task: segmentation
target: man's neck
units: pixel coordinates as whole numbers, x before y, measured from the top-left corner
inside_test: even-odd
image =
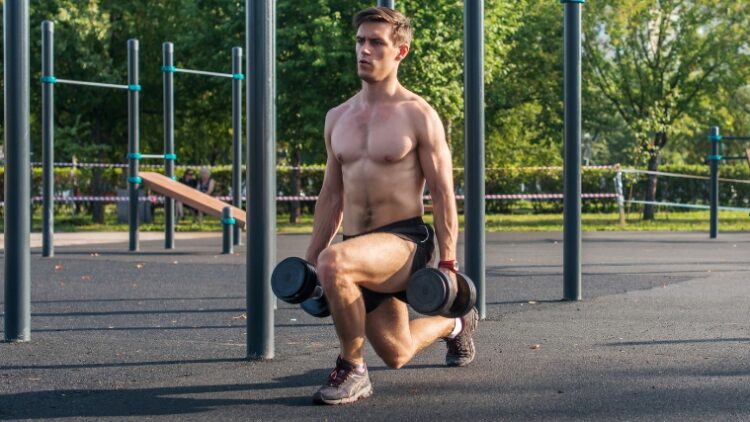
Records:
[[[393,75],[381,81],[373,82],[362,82],[361,97],[365,103],[371,104],[387,102],[397,96],[401,87],[395,75]]]

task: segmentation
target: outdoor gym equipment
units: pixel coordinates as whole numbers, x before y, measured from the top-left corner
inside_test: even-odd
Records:
[[[54,72],[54,24],[50,21],[43,21],[42,26],[42,112],[41,116],[42,122],[43,160],[42,254],[45,258],[54,256],[54,130],[54,88],[56,84],[65,84],[81,86],[124,90],[128,90],[128,138],[130,151],[137,151],[139,140],[139,93],[142,89],[139,84],[138,63],[138,40],[132,39],[127,41],[128,83],[124,85],[96,82],[70,80],[57,78]],[[131,160],[128,177],[129,187],[129,196],[131,204],[130,216],[130,244],[131,250],[137,250],[137,233],[138,203],[137,162]]]
[[[163,65],[160,69],[163,73],[164,100],[163,111],[164,133],[165,156],[175,157],[174,152],[174,73],[180,73],[211,77],[228,78],[232,80],[232,130],[233,134],[232,183],[232,205],[238,209],[242,209],[242,181],[241,177],[242,155],[241,151],[242,127],[242,81],[246,78],[242,72],[242,47],[233,47],[231,74],[199,70],[177,68],[174,64],[174,45],[170,41],[162,44]],[[174,249],[174,199],[165,193],[165,216],[165,248]],[[241,232],[239,226],[233,225],[233,245],[241,245]],[[174,178],[174,160],[165,162],[165,173],[167,177]]]
[[[707,158],[710,166],[710,192],[709,196],[710,200],[710,238],[717,238],[718,232],[719,189],[719,165],[721,161],[732,160],[746,160],[750,166],[750,148],[746,149],[746,155],[730,156],[726,156],[722,155],[724,146],[723,142],[730,141],[742,141],[746,142],[750,141],[750,136],[721,136],[719,126],[710,127],[709,135],[709,139],[711,147],[710,154]]]

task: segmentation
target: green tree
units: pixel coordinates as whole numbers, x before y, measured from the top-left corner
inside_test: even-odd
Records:
[[[707,122],[706,117],[716,105],[719,91],[733,92],[746,82],[747,60],[747,33],[749,12],[744,1],[736,0],[631,0],[620,2],[589,2],[585,6],[584,67],[585,77],[592,85],[597,97],[588,101],[604,100],[614,108],[636,140],[635,150],[646,163],[648,170],[656,171],[665,148],[671,138],[677,135],[686,135],[697,129],[697,122]],[[656,192],[656,176],[650,175],[645,200],[653,202]],[[654,219],[654,206],[644,207],[644,219]]]

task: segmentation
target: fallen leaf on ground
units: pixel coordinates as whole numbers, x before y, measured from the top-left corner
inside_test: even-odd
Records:
[[[55,265],[54,266],[54,270],[57,271],[61,270],[65,267],[61,264],[57,264]]]
[[[541,345],[539,344],[534,344],[529,347],[530,349],[535,350],[541,348]]]
[[[141,269],[145,266],[142,264],[138,264],[137,263],[136,268]]]
[[[89,275],[85,275],[81,277],[81,280],[84,281],[89,281],[93,279],[93,276]]]
[[[247,319],[247,315],[246,314],[242,314],[240,315],[234,316],[233,315],[232,320]]]
[[[532,300],[527,302],[530,304],[536,304],[539,302]]]

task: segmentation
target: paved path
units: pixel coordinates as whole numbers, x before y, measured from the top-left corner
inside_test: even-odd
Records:
[[[81,232],[67,233],[54,233],[54,243],[55,247],[63,246],[117,243],[128,242],[129,232]],[[184,240],[210,238],[216,237],[216,233],[196,232],[177,232],[175,235],[175,241]],[[164,240],[164,234],[156,232],[139,232],[139,239],[142,241]],[[42,234],[37,232],[30,235],[30,247],[39,249],[42,245]],[[0,250],[3,250],[5,245],[4,234],[0,233]]]
[[[444,344],[431,346],[403,370],[388,370],[368,347],[368,355],[375,392],[373,398],[345,407],[313,407],[309,398],[328,373],[338,350],[331,319],[314,319],[293,306],[281,303],[276,314],[276,359],[266,362],[247,362],[245,358],[245,249],[232,256],[219,255],[220,237],[179,241],[177,251],[165,253],[160,241],[144,242],[140,254],[127,254],[125,244],[59,247],[56,258],[41,259],[36,249],[32,259],[33,339],[25,344],[0,343],[0,419],[133,420],[562,420],[750,420],[750,284],[748,280],[750,234],[723,234],[715,241],[700,233],[586,233],[583,239],[584,302],[559,302],[562,290],[562,235],[555,233],[495,233],[487,235],[487,285],[488,319],[482,322],[476,338],[479,353],[475,363],[464,369],[443,368]],[[304,252],[308,236],[286,235],[278,237],[279,259]]]

